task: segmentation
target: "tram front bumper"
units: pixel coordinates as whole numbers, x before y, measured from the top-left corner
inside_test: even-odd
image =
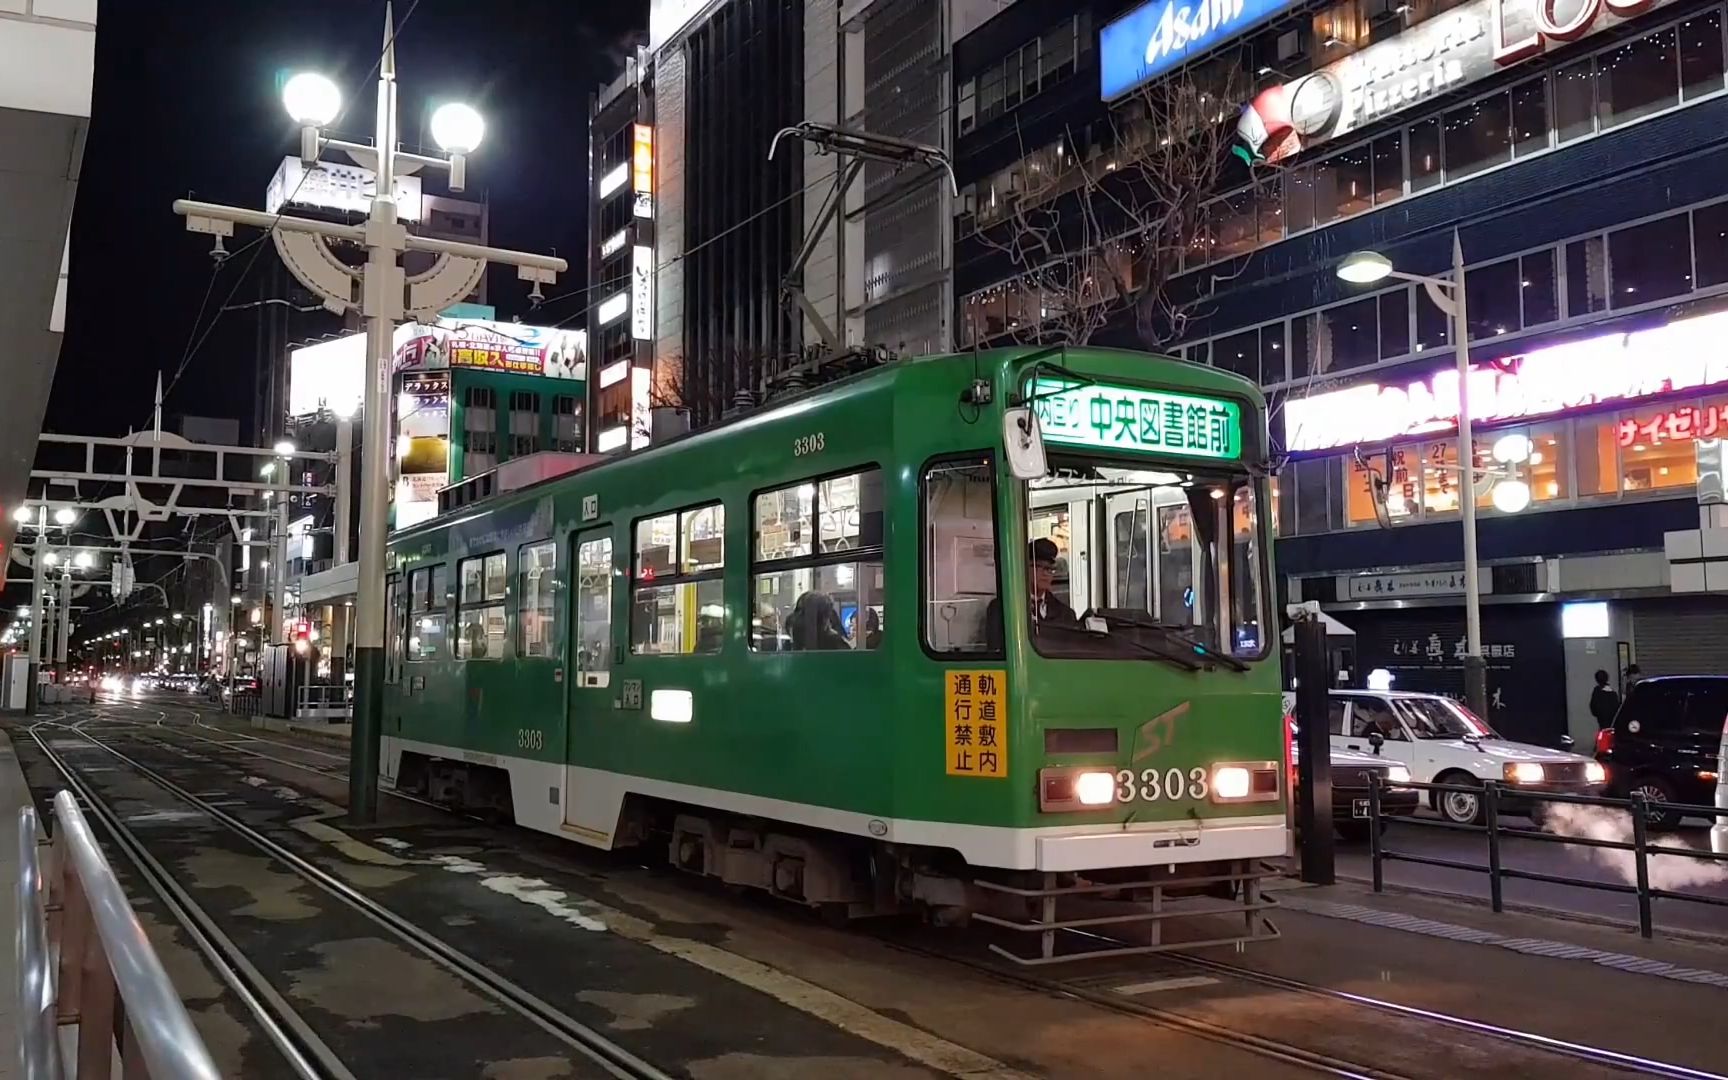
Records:
[[[1286,821],[1279,814],[1246,818],[1173,822],[1166,826],[1128,831],[1096,832],[1037,837],[1036,870],[1058,872],[1136,866],[1153,866],[1206,861],[1283,857],[1287,847]]]

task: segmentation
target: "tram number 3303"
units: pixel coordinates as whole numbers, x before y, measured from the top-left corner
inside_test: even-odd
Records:
[[[794,457],[806,456],[820,452],[825,449],[825,432],[817,432],[794,438]]]
[[[518,749],[539,750],[544,749],[545,741],[544,731],[536,729],[518,729],[516,735]]]
[[[1124,769],[1116,773],[1118,802],[1153,801],[1164,799],[1202,799],[1207,797],[1209,788],[1208,772],[1198,765],[1185,774],[1179,767],[1166,770],[1147,769],[1137,774],[1132,770]]]

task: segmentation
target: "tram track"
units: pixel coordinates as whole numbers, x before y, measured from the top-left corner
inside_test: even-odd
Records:
[[[1194,971],[1205,971],[1257,987],[1330,1001],[1408,1021],[1517,1047],[1523,1050],[1642,1077],[1663,1077],[1672,1080],[1728,1080],[1728,1075],[1590,1045],[1417,1006],[1308,982],[1182,951],[1159,955],[1159,961]],[[1222,1025],[1138,1001],[1088,983],[1095,981],[1070,982],[1010,969],[992,962],[952,956],[913,945],[908,949],[1054,994],[1068,995],[1117,1011],[1184,1028],[1208,1037],[1208,1030]],[[1231,1038],[1271,1043],[1264,1056],[1298,1064],[1309,1064],[1332,1075],[1387,1078],[1399,1075],[1383,1068],[1346,1063],[1284,1040],[1269,1040],[1224,1028]],[[1066,935],[1086,938],[1090,946],[1135,944],[1085,930],[1063,930]]]
[[[353,1075],[299,1013],[271,985],[147,849],[91,781],[55,747],[52,733],[63,733],[101,751],[186,806],[198,812],[299,878],[384,930],[388,936],[450,972],[510,1012],[541,1029],[609,1075],[630,1080],[670,1080],[667,1073],[382,904],[213,803],[77,725],[101,717],[100,707],[32,725],[28,732],[40,752],[50,762],[178,920],[226,983],[232,988],[297,1075],[318,1080],[352,1080]]]

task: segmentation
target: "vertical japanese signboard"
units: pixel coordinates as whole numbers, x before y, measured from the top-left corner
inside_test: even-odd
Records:
[[[1006,778],[1008,774],[1009,730],[1005,669],[971,669],[945,671],[944,710],[946,733],[946,773],[952,776]]]

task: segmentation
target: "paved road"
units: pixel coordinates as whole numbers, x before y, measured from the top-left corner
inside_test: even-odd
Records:
[[[1636,878],[1631,853],[1541,840],[1508,837],[1503,841],[1502,862],[1504,867],[1607,883],[1629,883]],[[1636,924],[1639,914],[1633,895],[1509,878],[1504,885],[1505,902]],[[1395,821],[1382,840],[1386,850],[1472,863],[1487,868],[1486,836]],[[1489,886],[1487,874],[1388,860],[1384,865],[1387,885],[1423,892],[1445,892],[1488,900]],[[1652,884],[1728,902],[1728,864],[1655,855],[1650,868]],[[1728,936],[1728,907],[1671,900],[1654,901],[1656,927]],[[1368,846],[1339,844],[1338,869],[1339,875],[1368,882],[1373,874]],[[1627,817],[1605,810],[1598,821],[1551,825],[1552,830],[1571,835],[1589,823],[1593,834],[1631,837]],[[1662,845],[1709,851],[1708,827],[1688,822],[1666,837]],[[1507,827],[1526,829],[1533,827],[1525,818],[1507,817]],[[1424,813],[1424,820],[1439,820]]]

